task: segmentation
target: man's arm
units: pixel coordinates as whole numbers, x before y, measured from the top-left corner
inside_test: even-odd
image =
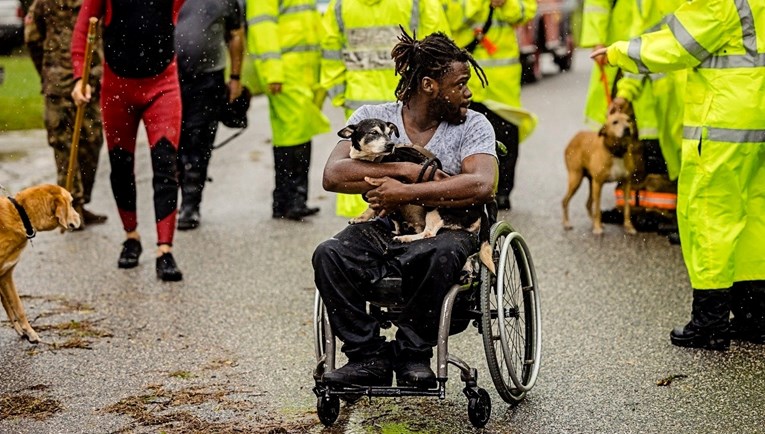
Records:
[[[493,200],[498,171],[497,162],[494,156],[487,154],[474,154],[463,159],[460,174],[428,182],[412,184],[405,184],[391,177],[379,178],[366,177],[366,181],[377,187],[367,192],[367,198],[371,207],[377,212],[394,210],[405,204],[410,204],[435,207],[462,207],[483,204]]]
[[[350,158],[350,140],[340,140],[330,155],[323,173],[323,186],[325,190],[339,193],[354,194],[365,193],[374,187],[365,181],[365,177],[380,178],[388,177],[398,179],[407,182],[415,182],[421,169],[421,165],[406,162],[396,163],[373,163]],[[446,177],[446,173],[440,172],[435,179],[441,179]]]
[[[242,94],[241,76],[244,48],[244,26],[229,32],[230,38],[227,43],[231,66],[229,76],[229,80],[228,84],[229,90],[229,101],[233,101]]]
[[[25,18],[24,31],[24,37],[25,43],[29,51],[31,59],[38,73],[42,77],[43,55],[43,43],[46,31],[44,18],[40,0],[35,0],[33,4],[31,5]]]

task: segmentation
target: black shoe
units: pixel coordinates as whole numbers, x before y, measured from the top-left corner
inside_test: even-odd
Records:
[[[142,251],[142,247],[140,241],[136,239],[130,238],[123,242],[123,247],[118,262],[118,267],[124,269],[133,268],[138,265],[138,259]]]
[[[105,223],[109,218],[105,215],[97,214],[90,211],[84,208],[82,208],[81,216],[83,221],[86,225],[90,225],[101,224]]]
[[[499,210],[511,210],[512,206],[511,207],[511,202],[509,198],[509,195],[502,195],[498,194],[495,198],[497,205],[497,206]]]
[[[730,344],[730,338],[727,333],[717,333],[713,331],[706,331],[695,326],[690,321],[685,327],[676,327],[670,333],[671,343],[676,346],[705,349],[717,351],[728,351]]]
[[[728,351],[730,344],[729,330],[730,326],[730,291],[726,289],[716,290],[700,290],[694,289],[691,316],[691,321],[683,327],[677,327],[671,331],[670,338],[673,345],[684,347],[700,348],[718,351]]]
[[[200,218],[201,218],[198,206],[182,206],[180,210],[177,225],[178,230],[190,230],[194,229],[198,227],[200,223]]]
[[[342,367],[333,371],[328,372],[323,375],[322,380],[327,383],[346,385],[369,386],[383,386],[388,387],[392,385],[392,369],[390,360],[386,357],[376,356],[356,361],[350,361]]]
[[[761,327],[753,327],[749,326],[742,321],[738,321],[735,317],[731,321],[731,325],[729,335],[731,340],[735,340],[746,341],[757,344],[765,344],[765,328]]]
[[[406,361],[396,366],[397,385],[401,387],[407,386],[427,389],[436,387],[436,377],[430,366],[430,359],[417,359]]]
[[[303,206],[289,209],[284,213],[284,218],[291,220],[301,221],[305,217],[310,216],[316,214],[321,210],[317,207],[311,207]]]
[[[182,272],[178,268],[171,253],[167,252],[156,258],[156,270],[158,278],[164,281],[178,281],[182,280]]]
[[[617,208],[613,208],[615,209],[601,211],[601,222],[604,224],[624,224],[624,216],[622,210]]]

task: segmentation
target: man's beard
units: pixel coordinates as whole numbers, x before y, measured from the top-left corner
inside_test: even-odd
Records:
[[[444,97],[439,95],[430,102],[430,107],[433,112],[437,114],[438,118],[452,124],[460,124],[466,122],[466,116],[462,115],[459,105],[455,105]]]

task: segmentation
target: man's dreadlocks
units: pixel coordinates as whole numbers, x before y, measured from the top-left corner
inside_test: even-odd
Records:
[[[488,82],[484,72],[469,52],[460,48],[447,36],[439,31],[429,35],[420,41],[416,40],[416,33],[413,38],[400,26],[403,35],[398,36],[399,41],[393,49],[391,55],[395,62],[395,73],[401,76],[395,92],[396,98],[406,105],[413,95],[418,91],[422,78],[429,77],[439,81],[450,69],[453,62],[466,62],[472,66],[484,87]]]

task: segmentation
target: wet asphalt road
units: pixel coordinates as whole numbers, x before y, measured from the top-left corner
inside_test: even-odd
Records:
[[[131,270],[116,269],[122,235],[108,182],[108,162],[104,151],[91,209],[109,214],[109,223],[76,233],[41,233],[26,250],[14,276],[28,314],[45,343],[34,346],[19,339],[0,313],[0,433],[204,432],[453,433],[765,433],[765,347],[735,343],[727,354],[671,347],[667,332],[688,319],[691,293],[679,248],[652,232],[626,237],[620,227],[607,225],[603,237],[593,237],[584,208],[584,188],[572,199],[572,231],[562,231],[560,205],[566,182],[562,154],[568,139],[582,127],[582,109],[590,68],[581,52],[571,73],[548,77],[541,83],[524,87],[524,103],[541,118],[536,133],[522,145],[512,212],[500,214],[525,236],[534,259],[541,289],[543,321],[543,361],[537,385],[519,406],[508,408],[494,391],[485,364],[480,337],[472,328],[450,340],[450,349],[479,369],[479,383],[491,393],[494,409],[486,429],[474,430],[467,419],[466,404],[457,376],[449,381],[447,399],[377,399],[342,408],[336,427],[325,431],[316,419],[311,373],[314,365],[311,314],[314,293],[310,260],[314,246],[343,227],[345,219],[334,216],[334,195],[321,191],[321,168],[336,139],[332,132],[314,140],[310,204],[321,206],[323,212],[303,224],[269,218],[273,171],[265,98],[254,99],[250,127],[241,138],[215,152],[209,175],[214,178],[205,191],[202,226],[197,231],[177,233],[175,256],[185,275],[182,283],[161,283],[155,278],[152,247],[155,242],[148,152],[144,138],[137,154],[139,222],[144,248],[140,266]],[[0,135],[0,182],[13,192],[33,183],[53,181],[52,157],[42,131]],[[327,107],[336,131],[342,124],[342,113]],[[604,197],[604,209],[613,205],[611,186]],[[657,386],[657,381],[679,375],[669,386]]]

